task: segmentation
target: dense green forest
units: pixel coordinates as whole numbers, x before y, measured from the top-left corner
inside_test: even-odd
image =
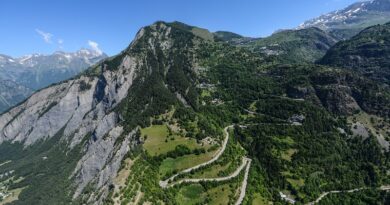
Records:
[[[175,180],[200,177],[227,177],[239,167],[243,157],[250,158],[248,183],[243,204],[287,204],[281,197],[281,193],[288,195],[301,205],[315,200],[324,192],[335,190],[347,190],[365,187],[369,189],[354,193],[331,194],[323,199],[319,204],[363,204],[390,203],[388,193],[375,190],[380,186],[389,185],[390,153],[377,140],[378,133],[372,131],[381,128],[373,127],[367,138],[352,133],[353,124],[352,120],[359,113],[375,116],[382,121],[382,127],[389,125],[390,109],[390,91],[388,87],[362,74],[346,69],[311,63],[325,52],[323,47],[303,61],[299,62],[259,52],[253,49],[225,42],[220,38],[240,38],[230,33],[220,33],[212,38],[213,33],[177,22],[172,23],[158,22],[142,29],[143,35],[122,53],[91,68],[83,74],[98,81],[94,94],[95,102],[105,102],[106,77],[100,72],[118,72],[124,56],[133,56],[142,60],[126,97],[110,110],[118,114],[118,121],[126,133],[137,129],[136,139],[141,142],[128,153],[122,162],[120,171],[125,182],[121,185],[111,184],[104,204],[150,203],[155,204],[217,204],[222,203],[233,204],[238,197],[237,193],[245,176],[243,170],[229,180],[208,182],[182,183],[164,189],[159,182],[188,168],[212,159],[222,148],[225,137],[230,136],[221,157],[208,165],[178,176]],[[94,194],[93,184],[89,184],[80,197],[72,201],[72,194],[75,188],[71,178],[73,170],[86,148],[87,143],[93,140],[93,133],[86,135],[84,141],[72,149],[68,149],[65,141],[61,139],[64,134],[60,132],[54,137],[24,149],[23,144],[5,142],[0,145],[0,173],[13,171],[13,182],[9,183],[9,189],[24,188],[18,199],[10,204],[89,204],[88,197]],[[326,35],[316,29],[296,34],[282,33],[272,38],[287,38],[282,49],[294,52],[300,49],[302,44],[310,47],[334,45],[327,35],[325,45],[316,45],[316,41]],[[79,86],[82,91],[92,88],[84,82]],[[314,35],[315,40],[308,42],[295,38],[310,38]],[[125,139],[122,134],[115,143],[120,143]],[[165,42],[169,42],[170,49],[164,49]],[[306,50],[296,54],[301,57],[305,55]]]

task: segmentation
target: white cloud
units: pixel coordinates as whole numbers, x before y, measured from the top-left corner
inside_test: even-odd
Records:
[[[99,48],[99,46],[98,48],[99,44],[93,41],[89,40],[88,39],[88,44],[91,48],[91,49],[100,55],[103,53]]]
[[[53,36],[53,34],[45,32],[39,29],[35,29],[35,30],[42,38],[46,43],[52,43],[51,39]]]

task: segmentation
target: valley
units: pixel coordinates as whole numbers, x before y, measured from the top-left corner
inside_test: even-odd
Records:
[[[88,205],[268,205],[305,204],[309,205],[358,204],[389,204],[390,197],[390,90],[388,81],[389,23],[370,25],[388,16],[388,0],[375,0],[356,3],[345,9],[325,15],[301,25],[300,29],[282,30],[264,38],[252,38],[226,31],[212,31],[180,22],[157,21],[139,29],[131,43],[116,55],[108,57],[95,46],[95,50],[84,50],[74,53],[58,52],[52,55],[31,55],[21,59],[0,55],[0,88],[4,87],[17,89],[22,93],[0,90],[0,102],[9,107],[0,117],[0,205],[50,205],[57,204]],[[43,71],[35,74],[32,69]]]

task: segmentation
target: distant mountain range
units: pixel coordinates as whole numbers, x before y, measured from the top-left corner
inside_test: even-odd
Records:
[[[11,107],[15,104],[22,101],[32,94],[32,90],[13,81],[9,80],[0,80],[0,112],[1,112],[5,110],[9,107]]]
[[[1,112],[23,100],[34,91],[45,87],[51,84],[59,82],[63,80],[71,78],[92,65],[107,57],[106,54],[97,52],[89,49],[82,49],[75,52],[66,52],[58,51],[50,55],[32,54],[17,58],[13,58],[9,56],[0,54],[0,87],[2,88],[0,91],[0,112]]]
[[[12,205],[48,204],[131,204],[192,204],[240,204],[243,198],[245,204],[276,204],[287,199],[298,204],[311,204],[318,200],[323,204],[343,204],[347,199],[340,190],[377,189],[390,184],[388,172],[390,168],[390,139],[388,133],[390,126],[390,88],[351,69],[300,61],[316,48],[323,54],[333,42],[325,31],[314,28],[278,33],[266,39],[255,39],[256,43],[279,43],[284,54],[272,55],[245,48],[251,41],[237,45],[224,42],[241,37],[225,32],[211,33],[206,30],[178,22],[157,22],[139,30],[133,42],[117,55],[99,62],[78,76],[36,92],[24,102],[0,116],[0,173],[4,173],[0,181],[4,187],[0,192],[8,200],[17,197]],[[362,191],[350,196],[356,204],[388,204],[389,200],[385,195]],[[375,49],[376,59],[387,58],[381,50]],[[367,38],[377,38],[375,33],[367,32]],[[307,52],[290,57],[302,49]],[[206,181],[215,178],[222,181]],[[244,194],[236,195],[238,189]],[[330,192],[335,192],[330,196],[324,196]]]
[[[291,62],[314,62],[321,59],[324,56],[328,49],[341,40],[346,40],[354,36],[364,29],[374,25],[387,23],[390,19],[390,0],[374,0],[355,3],[342,10],[335,11],[307,21],[294,29],[284,30],[280,30],[268,37],[262,38],[254,38],[241,36],[241,35],[225,31],[218,31],[214,33],[215,38],[221,41],[247,48],[260,53],[270,56],[274,56],[280,60]]]
[[[297,29],[300,29],[312,27],[317,27],[323,30],[331,33],[341,39],[347,39],[352,37],[365,28],[377,24],[382,24],[388,22],[390,19],[390,0],[373,0],[371,1],[363,1],[355,3],[351,5],[344,9],[335,11],[307,21],[300,25]]]
[[[0,56],[0,102],[8,107],[15,102],[23,102],[0,115],[0,204],[22,205],[83,204],[105,205],[118,204],[347,204],[390,204],[390,149],[390,71],[390,24],[373,25],[381,14],[387,15],[386,1],[378,0],[354,4],[345,11],[334,12],[334,22],[347,12],[349,18],[371,25],[364,29],[355,21],[340,23],[308,24],[298,29],[280,31],[266,38],[248,38],[226,31],[213,32],[179,22],[158,22],[140,29],[131,43],[119,54],[110,58],[86,49],[73,53],[57,52],[50,56],[32,55],[19,58]],[[354,32],[359,32],[354,37],[348,37]],[[352,16],[362,13],[360,18]]]

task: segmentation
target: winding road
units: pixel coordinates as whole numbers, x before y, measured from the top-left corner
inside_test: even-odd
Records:
[[[360,191],[369,188],[356,188],[358,189],[344,190],[345,191],[339,190],[331,191],[322,193],[315,201],[307,203],[306,205],[313,205],[318,203],[326,196],[330,194],[345,193],[351,193]],[[378,190],[383,191],[389,191],[390,189],[390,185],[385,185],[380,187],[379,186]]]
[[[224,130],[226,136],[223,142],[222,146],[218,152],[212,159],[208,161],[190,168],[184,170],[178,173],[163,181],[160,181],[159,183],[160,187],[165,188],[167,188],[169,183],[169,182],[173,181],[176,177],[182,174],[191,172],[192,171],[208,165],[214,162],[219,159],[219,158],[224,152],[226,148],[228,142],[229,136],[228,129],[234,126],[235,125],[232,125],[225,127]]]
[[[167,188],[174,187],[172,186],[178,185],[184,183],[193,183],[204,182],[217,181],[215,182],[227,181],[239,175],[240,173],[244,168],[245,167],[250,167],[248,166],[250,163],[250,159],[245,157],[243,157],[241,165],[230,175],[225,177],[213,178],[209,178],[191,179],[183,179],[173,183],[167,185]]]
[[[246,193],[247,182],[248,180],[249,172],[251,164],[251,159],[248,158],[248,160],[246,168],[244,177],[241,187],[240,191],[240,195],[238,199],[235,204],[235,205],[239,205],[242,204],[243,201],[245,197]]]
[[[188,179],[183,179],[176,182],[170,183],[178,176],[182,174],[188,173],[192,171],[208,165],[218,160],[225,150],[229,139],[229,134],[228,129],[233,127],[235,125],[231,125],[224,128],[224,131],[226,136],[221,147],[216,155],[212,159],[208,161],[190,168],[184,170],[178,173],[163,181],[160,181],[159,184],[163,189],[169,188],[183,183],[194,183],[212,181],[217,181],[217,182],[229,180],[238,176],[245,167],[246,167],[243,181],[240,190],[240,195],[238,199],[234,205],[240,205],[243,201],[245,197],[246,193],[247,182],[248,180],[251,163],[251,159],[244,157],[242,158],[242,162],[240,166],[230,175],[225,177],[213,178]]]

